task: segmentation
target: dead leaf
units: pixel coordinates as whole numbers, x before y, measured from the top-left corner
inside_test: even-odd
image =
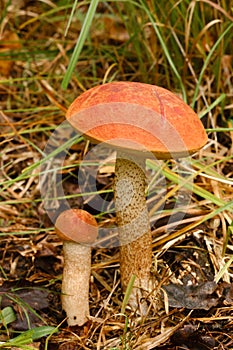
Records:
[[[14,51],[18,50],[22,47],[21,46],[18,35],[14,32],[6,31],[2,37],[0,39],[0,56],[4,57],[0,60],[0,75],[7,77],[9,76],[14,62],[14,60],[11,56],[11,52]]]
[[[17,317],[16,321],[12,322],[12,326],[14,327],[14,330],[28,330],[28,320],[30,320],[30,326],[35,327],[41,325],[41,321],[35,313],[39,311],[48,308],[49,304],[48,299],[48,295],[49,293],[45,290],[33,288],[18,289],[13,292],[7,285],[0,286],[0,294],[2,297],[1,306],[4,307],[9,306],[13,307]],[[31,311],[32,308],[35,311]]]
[[[95,26],[95,31],[94,29],[92,33],[92,37],[93,39],[104,40],[113,40],[120,43],[123,43],[129,40],[129,35],[127,30],[126,29],[124,24],[119,18],[110,16],[103,16],[98,20],[96,21]]]
[[[174,344],[184,346],[191,350],[202,350],[213,349],[215,346],[215,339],[204,332],[202,334],[202,332],[198,330],[198,326],[190,324],[188,324],[177,330],[172,337],[172,342],[174,342]]]
[[[217,284],[213,281],[208,282],[204,282],[197,285],[183,285],[171,284],[163,287],[166,292],[168,296],[169,306],[174,307],[180,308],[195,309],[201,309],[208,310],[212,307],[217,305],[219,301],[219,296],[215,292],[217,288]]]

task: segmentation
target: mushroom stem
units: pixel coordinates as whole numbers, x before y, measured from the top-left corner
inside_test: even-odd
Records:
[[[58,236],[64,241],[63,245],[64,257],[64,267],[62,283],[62,306],[68,317],[67,321],[69,326],[76,325],[82,326],[88,319],[89,311],[89,283],[91,271],[91,244],[94,243],[98,233],[98,226],[94,217],[86,211],[79,209],[70,209],[61,213],[58,217],[55,224],[55,230]]]
[[[145,170],[145,160],[132,157],[118,152],[116,161],[115,176],[115,202],[117,222],[119,229],[120,251],[120,264],[121,282],[123,291],[125,291],[132,275],[136,275],[135,283],[129,300],[129,304],[134,310],[142,306],[141,313],[145,313],[145,308],[140,301],[144,294],[143,291],[149,291],[151,282],[150,273],[152,262],[152,240],[145,194],[146,185]]]
[[[68,318],[67,321],[69,326],[77,325],[81,326],[88,320],[89,312],[89,283],[91,271],[91,247],[81,244],[69,241],[65,241],[63,245],[64,259],[64,266],[62,282],[62,297],[61,295],[63,309],[66,313]]]

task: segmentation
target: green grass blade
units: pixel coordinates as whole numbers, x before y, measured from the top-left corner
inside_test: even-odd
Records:
[[[193,176],[195,176],[195,174],[190,177],[190,182],[180,176],[172,171],[167,167],[163,167],[162,172],[162,173],[166,178],[174,183],[184,187],[189,190],[193,192],[197,195],[201,196],[201,197],[210,201],[216,205],[220,207],[224,206],[225,205],[225,201],[220,198],[217,197],[213,194],[201,187],[194,183],[193,182]],[[149,159],[147,164],[153,169],[157,169],[158,171],[158,165],[154,162],[150,160]],[[229,206],[228,210],[233,211],[233,200],[231,206]]]
[[[14,183],[22,180],[31,176],[32,176],[32,171],[37,168],[38,168],[38,174],[34,174],[33,176],[37,176],[41,173],[39,171],[40,166],[50,159],[54,157],[64,150],[67,150],[74,143],[81,139],[80,136],[76,135],[75,136],[68,140],[63,144],[59,147],[47,155],[43,154],[41,154],[45,156],[39,161],[38,161],[24,169],[23,170],[21,174],[19,174],[17,178],[13,179],[7,180],[3,183],[2,182],[2,186],[5,186],[0,190],[4,191],[5,190]],[[31,143],[30,143],[32,147],[35,144]]]
[[[48,326],[40,326],[35,328],[28,330],[24,332],[18,336],[6,342],[4,342],[0,343],[0,348],[11,348],[14,346],[21,349],[29,350],[33,350],[35,348],[27,345],[32,343],[34,339],[35,340],[53,333],[57,331],[58,330],[54,327]]]
[[[231,265],[233,261],[233,256],[231,256],[231,257],[228,261],[223,267],[221,270],[220,268],[220,270],[215,277],[215,279],[214,279],[217,284]]]
[[[78,0],[75,0],[72,7],[71,13],[69,17],[68,23],[65,30],[64,36],[66,37],[68,31],[71,23],[72,21],[72,17],[73,19],[74,14],[77,4]]]
[[[164,53],[170,65],[170,66],[174,73],[178,81],[179,81],[182,92],[183,98],[183,99],[186,103],[187,101],[186,91],[180,75],[169,52],[169,50],[163,37],[160,31],[152,14],[150,10],[144,1],[145,0],[140,0],[141,6],[146,13],[151,22],[151,23],[156,34],[159,40]]]
[[[136,277],[135,275],[132,275],[128,284],[127,287],[124,298],[122,303],[121,310],[121,314],[124,314],[125,312],[125,310],[127,305],[132,291]]]
[[[192,108],[194,108],[195,102],[196,102],[198,93],[201,83],[204,73],[208,65],[211,58],[218,46],[222,41],[225,35],[232,29],[233,25],[233,23],[231,23],[226,29],[219,37],[211,49],[205,61],[201,71],[199,77],[194,93],[193,98],[191,105]]]
[[[16,316],[14,312],[12,307],[10,306],[8,306],[0,310],[0,324],[3,324],[5,328],[8,324],[9,324],[15,321],[16,320]]]
[[[99,0],[91,0],[90,5],[83,24],[82,27],[79,37],[72,55],[71,58],[70,62],[65,75],[62,82],[61,87],[64,89],[66,89],[69,83],[72,74],[76,64],[78,60],[89,31],[92,22],[94,17]]]
[[[222,93],[224,94],[222,94],[210,105],[202,112],[199,115],[199,117],[200,119],[211,111],[211,110],[217,106],[226,98],[226,94]]]

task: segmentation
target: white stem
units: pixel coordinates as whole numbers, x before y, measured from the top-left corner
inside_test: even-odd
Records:
[[[77,325],[81,326],[88,320],[89,310],[89,286],[91,270],[91,247],[68,241],[64,241],[63,247],[64,255],[64,264],[62,284],[62,306],[68,317],[67,321],[69,326]]]
[[[145,164],[144,160],[139,163],[139,161],[119,153],[117,156],[115,174],[115,201],[117,221],[119,227],[120,251],[120,261],[121,283],[124,291],[125,291],[132,275],[136,275],[135,286],[132,292],[129,302],[133,309],[137,309],[140,305],[140,300],[144,294],[143,291],[150,291],[150,271],[152,263],[152,242],[148,211],[146,203],[145,191],[146,181],[144,172]]]

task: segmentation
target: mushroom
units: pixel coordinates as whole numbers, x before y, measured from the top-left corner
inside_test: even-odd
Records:
[[[151,277],[152,253],[152,239],[145,193],[146,186],[145,165],[146,158],[168,159],[186,157],[194,153],[204,146],[207,141],[207,137],[203,125],[194,111],[176,95],[168,90],[158,86],[134,82],[114,82],[95,87],[85,92],[75,99],[68,109],[66,117],[72,126],[93,143],[104,143],[117,151],[115,170],[115,183],[114,187],[115,197],[116,216],[118,227],[120,246],[120,268],[122,288],[124,292],[133,274],[136,278],[129,302],[134,309],[140,306],[140,298],[145,295],[144,291],[150,291],[153,286]]]
[[[62,282],[62,294],[61,298],[62,302],[62,307],[67,315],[67,321],[69,326],[77,325],[81,326],[88,320],[89,312],[89,285],[91,270],[91,245],[96,239],[98,231],[97,223],[94,217],[86,211],[79,209],[70,209],[61,213],[58,217],[55,223],[55,230],[57,234],[63,241],[64,264]]]

